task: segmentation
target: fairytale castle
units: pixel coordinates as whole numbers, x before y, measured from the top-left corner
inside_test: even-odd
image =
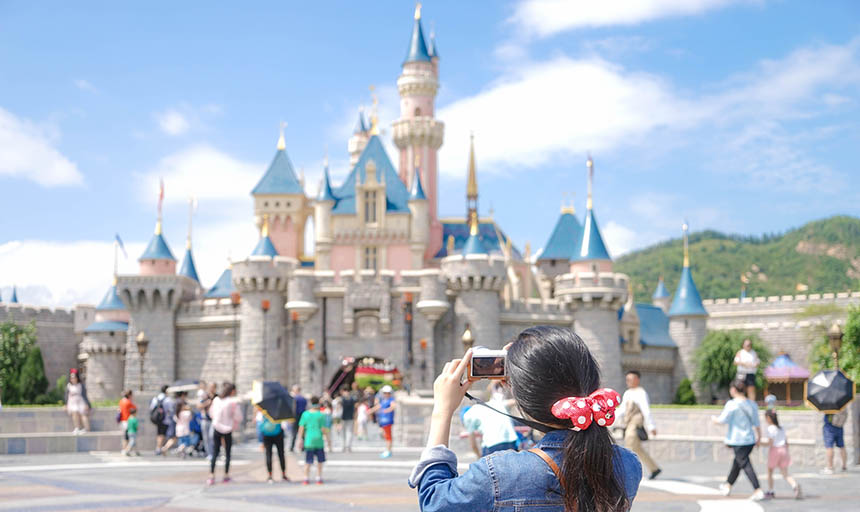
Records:
[[[116,398],[123,388],[152,390],[178,379],[234,380],[241,390],[249,390],[254,379],[278,380],[316,393],[327,387],[346,357],[374,356],[397,366],[410,389],[428,389],[445,362],[462,354],[468,344],[499,348],[528,325],[549,324],[570,327],[584,339],[600,362],[605,384],[622,390],[624,370],[639,369],[654,401],[670,401],[681,379],[693,375],[693,353],[709,328],[759,330],[765,339],[792,353],[796,361],[806,361],[807,343],[790,312],[810,302],[857,302],[860,294],[703,302],[694,283],[686,247],[680,284],[673,297],[660,280],[650,304],[634,304],[628,276],[613,271],[613,262],[601,236],[591,192],[594,163],[588,158],[587,209],[581,221],[570,206],[563,208],[550,237],[538,254],[519,250],[492,218],[478,217],[479,192],[474,141],[470,142],[465,213],[450,218],[438,215],[438,152],[444,140],[444,123],[435,118],[435,99],[439,84],[440,59],[433,34],[426,39],[418,9],[397,84],[400,97],[400,117],[390,129],[398,153],[393,161],[384,148],[375,109],[367,119],[362,112],[349,142],[350,171],[341,184],[332,183],[327,165],[317,198],[308,196],[289,159],[285,137],[281,134],[273,160],[251,193],[259,241],[244,260],[233,262],[210,288],[199,281],[189,238],[180,268],[158,222],[135,275],[117,275],[98,307],[82,306],[62,314],[66,336],[42,337],[56,312],[8,304],[0,305],[0,319],[36,319],[45,356],[50,379],[79,362],[85,369],[91,399]],[[306,257],[303,232],[309,217],[313,217],[314,255]]]

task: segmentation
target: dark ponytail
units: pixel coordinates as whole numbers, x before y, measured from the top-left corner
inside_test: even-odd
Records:
[[[559,399],[571,396],[586,396],[597,390],[601,382],[598,364],[581,338],[568,329],[546,326],[538,326],[522,331],[507,353],[506,369],[516,402],[524,413],[540,423],[570,427],[570,420],[562,420],[552,416],[551,407]],[[619,512],[629,510],[630,503],[613,463],[613,439],[608,429],[593,423],[589,428],[579,432],[569,431],[563,446],[563,461],[561,467],[561,485],[565,510],[569,512]]]

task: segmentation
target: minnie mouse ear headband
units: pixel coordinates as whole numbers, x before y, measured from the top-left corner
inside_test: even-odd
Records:
[[[76,374],[78,373],[78,369],[76,368],[71,368],[70,370],[70,374]]]
[[[554,417],[564,420],[570,420],[573,425],[571,430],[578,431],[587,429],[593,422],[602,427],[607,427],[613,425],[615,418],[615,410],[620,402],[620,396],[615,390],[608,388],[602,388],[585,397],[566,397],[555,402],[550,410]]]

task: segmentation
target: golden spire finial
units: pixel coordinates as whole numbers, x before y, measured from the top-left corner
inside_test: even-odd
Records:
[[[159,218],[157,221],[154,233],[156,235],[161,235],[162,233],[162,220]]]
[[[689,267],[690,265],[689,253],[688,242],[688,233],[689,227],[687,222],[685,221],[682,226],[683,234],[683,267]]]
[[[447,239],[447,244],[446,251],[448,256],[452,255],[455,250],[455,240],[453,236],[454,235],[449,235]]]
[[[474,134],[473,131],[470,135],[470,149],[468,167],[467,195],[467,199],[478,199],[478,188],[476,174],[476,169],[474,145]]]
[[[421,16],[421,7],[422,7],[420,2],[416,2],[416,5],[414,13],[414,19],[416,20],[420,20]]]
[[[371,125],[370,132],[371,136],[374,135],[379,135],[378,118],[378,98],[375,92],[375,86],[370,84],[369,88],[371,93],[372,99]]]
[[[593,205],[592,193],[593,183],[593,174],[594,164],[591,155],[589,154],[587,159],[588,177],[587,202],[587,209],[592,209]]]
[[[280,124],[280,131],[279,138],[277,144],[277,150],[285,150],[286,146],[285,141],[284,131],[288,123],[282,121]]]
[[[263,224],[261,230],[261,237],[267,237],[269,234],[269,215],[264,213],[263,218]]]
[[[415,169],[420,167],[421,159],[421,155],[420,153],[416,151],[414,155],[414,165]]]
[[[472,211],[470,214],[470,235],[478,235],[478,215],[476,211]]]

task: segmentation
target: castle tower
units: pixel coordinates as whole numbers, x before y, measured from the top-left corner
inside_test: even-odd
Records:
[[[276,153],[267,171],[252,191],[254,202],[255,224],[261,230],[264,216],[268,215],[271,240],[279,255],[298,259],[304,255],[304,232],[307,218],[311,213],[307,197],[304,192],[304,183],[296,174],[286,151],[283,127],[278,141]]]
[[[569,305],[574,312],[574,330],[587,344],[600,365],[603,385],[622,390],[624,382],[621,367],[619,311],[628,299],[628,276],[612,272],[612,262],[601,236],[593,210],[592,192],[593,162],[590,156],[587,162],[588,172],[588,191],[587,212],[581,236],[576,246],[570,265],[570,273],[555,277],[555,296]]]
[[[336,202],[331,183],[328,161],[326,156],[324,166],[323,181],[317,198],[314,205],[315,249],[314,247],[315,268],[319,270],[327,270],[331,268],[331,246],[333,238],[332,235],[332,211]],[[357,162],[358,156],[355,157]]]
[[[353,133],[348,142],[348,151],[350,155],[350,167],[354,166],[358,160],[362,152],[366,146],[370,136],[370,127],[366,121],[364,114],[363,109],[360,109],[357,123]]]
[[[457,339],[465,331],[467,324],[473,336],[475,346],[484,346],[495,349],[501,348],[504,343],[501,337],[500,318],[500,294],[506,282],[505,265],[503,256],[499,254],[489,254],[478,232],[477,216],[470,219],[470,234],[460,253],[443,258],[441,264],[442,274],[446,278],[448,288],[456,294],[454,305],[455,331]],[[460,352],[458,347],[454,352]]]
[[[663,276],[660,276],[655,291],[652,296],[652,304],[661,308],[664,313],[668,313],[671,302],[671,296],[664,282]]]
[[[187,277],[200,284],[200,279],[199,279],[194,261],[192,250],[192,217],[196,201],[192,198],[189,202],[189,218],[188,231],[186,243],[186,250],[181,267],[180,266],[179,274]]]
[[[100,400],[113,399],[121,394],[124,385],[125,371],[124,361],[126,350],[127,334],[130,317],[129,312],[117,294],[117,278],[114,274],[114,281],[95,310],[94,321],[84,330],[83,337],[79,350],[85,357],[88,388],[88,396],[90,400]]]
[[[241,319],[239,335],[237,370],[237,386],[240,391],[250,390],[254,379],[286,381],[287,353],[285,338],[286,313],[285,307],[288,278],[298,264],[295,260],[279,256],[269,236],[268,216],[264,216],[260,239],[251,255],[244,261],[233,263],[231,272],[233,284],[241,296]]]
[[[400,118],[392,124],[394,142],[400,152],[399,165],[399,177],[409,188],[415,160],[419,161],[420,175],[424,191],[427,197],[430,222],[430,244],[425,253],[426,260],[436,254],[442,246],[442,227],[438,219],[438,188],[437,155],[443,141],[444,124],[435,119],[435,98],[439,86],[438,77],[438,56],[431,55],[426,42],[421,22],[421,7],[419,3],[415,8],[414,24],[406,58],[402,66],[402,72],[397,82],[400,99]]]
[[[548,241],[544,246],[537,261],[537,264],[541,274],[548,282],[541,284],[553,294],[554,278],[570,271],[570,261],[574,254],[582,236],[582,227],[576,217],[574,208],[572,204],[569,206],[562,206],[560,215]]]
[[[18,304],[19,302],[18,300],[16,286],[14,285],[13,284],[10,300],[9,302],[13,304]]]
[[[676,387],[683,378],[693,379],[695,374],[695,352],[701,343],[707,332],[706,326],[708,313],[703,306],[698,290],[693,280],[690,265],[688,242],[688,226],[686,221],[683,225],[683,250],[684,254],[683,267],[678,287],[668,313],[670,319],[669,326],[669,333],[678,346],[680,365],[676,365]],[[694,390],[698,391],[695,385]]]
[[[176,271],[176,261],[170,249],[163,236],[162,229],[162,206],[164,194],[163,182],[160,184],[158,206],[158,216],[154,234],[144,252],[139,259],[139,272],[141,276],[158,275],[173,275]]]
[[[424,259],[424,254],[429,242],[430,235],[429,230],[429,214],[426,196],[421,181],[418,162],[416,162],[408,204],[411,215],[410,218],[410,248],[412,255],[412,269],[419,269],[423,267]]]

